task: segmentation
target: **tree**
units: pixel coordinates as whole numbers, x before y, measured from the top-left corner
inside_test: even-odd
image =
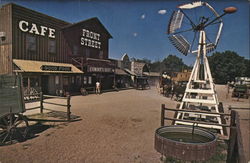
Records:
[[[167,73],[174,72],[180,72],[184,69],[188,67],[188,66],[183,63],[182,59],[174,55],[170,55],[162,61],[165,67],[164,71],[169,72]]]
[[[219,52],[214,52],[212,56],[208,57],[209,62],[212,75],[215,80],[215,83],[222,84],[224,84],[228,82],[229,81],[234,81],[235,77],[240,76],[245,76],[249,75],[248,68],[246,67],[249,67],[247,63],[249,63],[249,60],[247,60],[243,57],[239,56],[236,52],[230,51],[226,51],[221,53]]]
[[[149,64],[151,64],[151,60],[150,60],[146,58],[141,59],[137,59],[133,57],[132,56],[131,61],[132,61],[144,63]]]
[[[160,61],[150,62],[152,61],[146,58],[141,59],[131,58],[131,61],[135,61],[145,63],[149,66],[151,72],[168,72],[170,75],[173,72],[179,72],[183,70],[184,69],[190,69],[192,68],[183,63],[182,59],[174,55],[170,55],[161,61],[159,60]]]

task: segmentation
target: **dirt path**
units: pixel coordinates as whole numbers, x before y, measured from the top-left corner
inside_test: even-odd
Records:
[[[82,120],[80,121],[52,126],[40,126],[41,131],[37,131],[37,137],[33,138],[21,143],[0,147],[0,163],[23,163],[32,162],[39,163],[72,162],[95,163],[140,163],[160,163],[160,155],[154,149],[154,135],[155,129],[159,127],[160,123],[160,108],[162,103],[165,103],[167,107],[175,108],[176,102],[164,97],[158,95],[155,89],[142,91],[134,90],[128,90],[117,92],[110,92],[99,95],[77,96],[72,97],[72,113],[79,116]],[[224,98],[224,87],[218,86],[220,101],[225,101],[224,105],[229,105],[231,100]],[[241,102],[232,102],[232,104],[245,105],[245,101]],[[243,141],[247,143],[247,137]],[[249,135],[249,130],[245,130]],[[241,125],[243,128],[248,126]]]
[[[72,98],[72,113],[81,117],[81,121],[71,123],[50,128],[38,134],[38,137],[19,143],[12,145],[0,147],[0,159],[1,163],[10,162],[26,162],[80,162],[93,163],[118,162],[122,163],[135,162],[160,162],[160,156],[154,149],[154,130],[159,127],[160,121],[160,107],[162,103],[170,103],[170,100],[157,94],[155,90],[140,91],[134,90],[126,90],[128,91],[112,92],[100,95],[76,96]],[[170,107],[174,107],[175,103],[171,102]]]

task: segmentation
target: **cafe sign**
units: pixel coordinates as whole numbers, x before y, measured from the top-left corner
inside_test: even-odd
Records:
[[[27,32],[33,34],[44,36],[48,36],[50,38],[55,38],[55,29],[40,25],[40,26],[34,23],[31,23],[27,21],[22,20],[20,21],[19,22],[19,29],[24,32]]]
[[[63,66],[58,66],[46,65],[42,65],[40,68],[41,70],[46,71],[71,71],[71,67]]]
[[[101,49],[101,45],[100,38],[101,35],[99,33],[93,32],[89,30],[85,29],[82,29],[82,34],[80,40],[81,45],[90,47],[98,49]]]

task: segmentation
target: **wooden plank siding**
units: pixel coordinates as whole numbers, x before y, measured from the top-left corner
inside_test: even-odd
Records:
[[[66,22],[35,11],[20,6],[13,4],[9,4],[12,6],[12,10],[13,16],[12,14],[13,22],[12,30],[13,32],[13,59],[37,60],[39,61],[60,62],[66,63],[67,61],[67,54],[69,50],[62,33],[61,30],[62,27],[71,24]],[[26,52],[26,38],[29,33],[22,32],[19,28],[19,22],[20,20],[24,20],[30,23],[34,23],[38,26],[42,25],[56,30],[55,34],[56,46],[56,54],[50,54],[48,51],[48,42],[50,38],[47,36],[34,35],[36,38],[36,52],[31,54]]]
[[[70,48],[73,49],[73,46],[76,46],[78,49],[78,54],[75,54],[69,53],[69,57],[83,57],[84,59],[88,58],[103,59],[108,59],[109,57],[109,53],[108,55],[109,49],[108,50],[109,44],[109,39],[113,37],[109,34],[109,33],[97,18],[96,17],[94,18],[88,19],[72,25],[65,27],[63,30],[64,35]],[[82,29],[86,29],[92,32],[95,32],[100,34],[100,40],[97,40],[101,42],[101,49],[94,48],[81,45]],[[86,56],[86,49],[89,49],[89,52],[90,56]],[[103,51],[103,58],[100,58],[100,51]]]
[[[0,32],[5,32],[5,40],[0,40],[0,74],[4,74],[11,73],[12,71],[12,65],[10,64],[12,61],[12,33],[11,29],[12,25],[12,10],[11,6],[5,6],[7,7],[2,7],[0,10]]]
[[[12,3],[1,6],[0,12],[0,32],[2,31],[6,33],[6,39],[4,42],[0,41],[0,74],[7,73],[12,73],[13,66],[12,61],[13,59],[30,60],[50,62],[68,63],[72,63],[72,57],[79,57],[86,62],[86,58],[104,59],[104,60],[109,58],[109,39],[113,37],[110,34],[102,24],[96,17],[73,24],[26,8]],[[55,29],[55,38],[49,38],[47,34],[43,36],[22,31],[19,27],[19,22],[22,20],[29,23],[29,28],[30,30],[32,22],[36,25],[40,33],[40,26]],[[81,45],[82,29],[86,29],[93,32],[100,34],[100,39],[94,41],[101,42],[101,46],[99,50],[99,48],[89,46]],[[36,50],[30,54],[27,49],[26,40],[29,35],[35,36],[36,42]],[[56,44],[56,52],[53,54],[49,53],[49,40],[55,40]],[[73,54],[74,46],[77,46],[79,51],[78,54]],[[85,56],[87,52],[89,55]]]

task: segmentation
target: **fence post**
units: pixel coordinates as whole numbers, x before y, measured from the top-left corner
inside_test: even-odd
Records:
[[[227,163],[231,163],[235,161],[236,161],[234,155],[235,150],[236,146],[237,133],[236,126],[236,121],[235,123],[236,116],[236,112],[235,110],[231,110],[231,115],[230,126],[230,132],[228,145],[227,158]],[[231,109],[231,107],[229,108]]]
[[[70,97],[71,99],[70,95],[67,95],[67,120],[70,121],[70,114],[71,116],[70,107],[71,107],[70,102]]]
[[[41,91],[40,94],[40,113],[43,114],[43,108],[44,110],[43,105],[43,99],[44,101],[43,97],[43,93]]]
[[[164,125],[165,111],[165,104],[162,104],[161,107],[161,126],[165,126]]]

